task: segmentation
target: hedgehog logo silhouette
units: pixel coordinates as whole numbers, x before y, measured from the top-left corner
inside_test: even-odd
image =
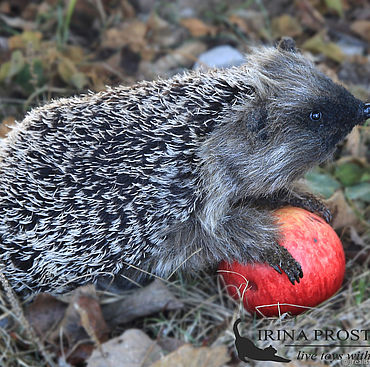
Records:
[[[235,339],[235,344],[238,356],[239,359],[244,362],[248,362],[247,358],[254,360],[267,361],[272,361],[286,363],[292,361],[276,355],[277,350],[271,345],[263,349],[258,348],[249,338],[243,337],[240,334],[238,330],[238,326],[241,321],[240,318],[235,321],[233,328],[236,340]]]

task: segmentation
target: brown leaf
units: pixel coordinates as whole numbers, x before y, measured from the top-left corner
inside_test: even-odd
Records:
[[[121,0],[120,3],[122,11],[123,18],[126,19],[134,18],[136,14],[135,13],[135,9],[128,0]]]
[[[284,14],[279,17],[274,18],[272,22],[272,31],[275,38],[281,37],[283,36],[296,37],[301,35],[303,31],[302,28],[296,19],[291,16],[287,14]]]
[[[68,84],[70,83],[73,74],[77,73],[78,71],[75,65],[72,61],[65,57],[63,57],[59,62],[57,67],[59,76]]]
[[[162,337],[158,339],[157,338],[157,342],[160,347],[167,353],[172,352],[178,349],[184,345],[185,345],[185,342],[183,340],[177,339],[173,337]]]
[[[113,303],[107,304],[103,306],[103,312],[105,320],[112,326],[119,324],[126,323],[136,318],[146,316],[164,310],[174,310],[183,308],[183,303],[176,299],[176,297],[172,294],[164,283],[159,280],[156,280],[146,287],[137,290],[131,294],[125,297],[121,300]]]
[[[351,154],[353,156],[358,157],[365,156],[367,151],[365,142],[361,138],[360,127],[356,125],[348,136],[346,142],[346,147]]]
[[[217,32],[217,28],[206,24],[201,20],[196,18],[185,18],[180,21],[181,25],[182,25],[189,30],[190,34],[194,37],[200,37],[208,35],[215,35]]]
[[[54,44],[45,44],[47,45],[43,45],[46,49],[44,53],[43,54],[43,61],[44,59],[43,67],[46,69],[50,68],[51,65],[55,65],[54,64],[61,56],[61,55]]]
[[[11,7],[9,2],[0,2],[0,13],[6,14],[10,14],[11,12]]]
[[[345,57],[340,48],[334,43],[327,40],[325,32],[319,32],[314,36],[306,41],[302,46],[303,49],[310,51],[314,53],[322,53],[327,57],[339,63],[341,63],[345,58]]]
[[[366,20],[359,20],[352,23],[350,29],[351,27],[351,30],[360,36],[364,39],[370,42],[370,21]]]
[[[141,330],[133,329],[129,329],[120,336],[112,339],[105,343],[101,347],[102,351],[95,350],[87,362],[87,367],[101,367],[105,366],[124,367],[150,367],[154,361],[158,360],[161,356],[161,348],[143,332]]]
[[[266,27],[264,15],[260,12],[254,10],[248,9],[238,9],[235,13],[231,14],[228,19],[230,23],[235,25],[250,37],[253,39],[261,39],[259,38],[268,39],[270,37]]]
[[[96,298],[95,289],[91,286],[85,286],[76,289],[73,293],[68,305],[67,305],[62,319],[49,333],[48,341],[53,344],[59,354],[66,355],[68,363],[78,364],[84,362],[94,349],[94,345],[100,345],[101,342],[106,340],[109,330],[102,316],[99,303]],[[64,349],[61,351],[58,349],[62,346]],[[59,339],[62,337],[62,341]]]
[[[132,50],[135,52],[137,52],[147,44],[145,38],[147,30],[147,25],[140,21],[135,19],[131,21],[125,22],[122,26],[108,29],[105,33],[103,38],[102,47],[115,49],[120,48],[126,45],[130,45]]]
[[[115,49],[122,46],[124,42],[122,38],[122,30],[118,28],[110,28],[105,31],[104,36],[102,42],[102,47]]]
[[[248,34],[249,32],[249,28],[247,23],[245,19],[236,14],[231,14],[228,19],[230,23],[238,27],[243,33]]]
[[[84,362],[92,352],[95,345],[100,345],[100,342],[106,341],[109,330],[102,316],[100,306],[96,298],[95,289],[91,286],[77,288],[73,293],[69,303],[60,300],[46,293],[42,293],[37,296],[34,302],[30,304],[26,310],[26,316],[38,335],[54,347],[54,351],[68,356],[68,362],[79,363]],[[63,345],[64,351],[58,350]],[[59,340],[62,336],[63,341]]]
[[[310,1],[306,0],[296,1],[295,5],[298,11],[298,16],[300,20],[301,24],[310,29],[317,31],[321,30],[324,24],[325,24],[325,20],[323,16],[313,6]]]
[[[87,85],[88,81],[85,75],[79,71],[73,61],[66,57],[61,57],[57,67],[58,73],[65,83],[75,86],[77,89],[81,89]]]
[[[86,65],[81,68],[81,69],[91,82],[92,86],[92,90],[97,91],[102,91],[106,89],[106,86],[109,82],[108,74],[107,70],[103,67],[102,63],[98,62],[97,63]]]
[[[184,346],[175,351],[154,363],[151,367],[174,367],[172,366],[181,367],[220,367],[227,363],[230,359],[230,358],[227,352],[227,347],[225,346],[207,347],[195,348],[190,345],[184,345]]]
[[[173,47],[181,43],[186,34],[186,30],[181,27],[176,26],[159,17],[156,13],[152,12],[147,22],[148,32],[148,41],[153,48],[153,46],[162,48],[166,48]]]
[[[71,45],[67,47],[63,53],[64,57],[65,56],[73,62],[76,63],[82,62],[84,59],[84,51],[82,47],[74,45]]]
[[[25,313],[28,320],[33,327],[36,332],[41,338],[45,338],[57,328],[58,323],[63,319],[64,313],[68,306],[66,303],[60,301],[52,295],[45,293],[41,293],[36,296],[34,301],[27,308]],[[49,337],[47,341],[52,341]]]
[[[147,22],[148,31],[153,32],[168,31],[170,27],[170,25],[167,21],[160,17],[159,16],[159,15],[153,12],[150,15]]]
[[[346,227],[353,225],[358,223],[358,219],[352,209],[347,202],[343,193],[341,190],[337,190],[326,202],[333,215],[333,220],[331,224],[332,227],[337,230]]]
[[[33,50],[39,50],[41,45],[42,34],[40,32],[36,31],[24,31],[22,34],[13,36],[9,38],[8,43],[8,45],[11,50],[14,49],[23,49],[27,47],[32,47]]]
[[[67,339],[70,346],[74,346],[79,340],[85,340],[89,337],[95,342],[105,340],[109,329],[104,320],[99,303],[96,297],[94,288],[90,286],[84,286],[78,288],[74,291],[73,296],[65,312],[64,317],[59,326],[59,328],[63,328],[63,334]],[[59,330],[54,331],[54,339],[57,339],[59,335]]]
[[[96,348],[94,344],[90,344],[86,343],[82,344],[80,343],[77,348],[73,350],[73,352],[69,355],[68,356],[68,363],[63,364],[63,366],[74,366],[85,365],[86,360],[91,356],[93,352]]]
[[[164,77],[169,77],[171,70],[180,67],[190,68],[195,62],[200,54],[206,50],[206,46],[203,42],[197,41],[190,41],[192,42],[187,42],[166,55],[158,59],[155,64],[145,61],[141,61],[139,70],[142,75],[142,79],[151,79],[156,78],[159,76]]]
[[[28,21],[32,21],[36,18],[38,11],[38,4],[32,3],[34,2],[29,2],[29,3],[26,7],[22,12],[21,15],[22,19],[24,19]]]
[[[4,138],[11,129],[11,125],[12,127],[15,123],[15,117],[13,116],[8,116],[4,118],[0,126],[0,138]]]

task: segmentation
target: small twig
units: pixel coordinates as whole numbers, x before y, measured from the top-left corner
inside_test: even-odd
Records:
[[[95,3],[101,19],[102,23],[105,24],[106,22],[107,17],[105,12],[104,7],[101,0],[95,0]]]
[[[125,76],[121,73],[112,67],[107,63],[106,62],[102,62],[101,65],[102,66],[107,70],[118,77],[121,81],[125,81]]]
[[[5,98],[0,98],[0,105],[3,104],[22,104],[22,105],[24,104],[26,100],[24,99],[17,98],[3,97]]]
[[[10,304],[15,316],[15,320],[24,328],[26,334],[30,341],[34,343],[45,360],[51,367],[57,367],[52,358],[52,356],[46,349],[43,343],[35,333],[33,328],[28,321],[25,316],[22,308],[19,301],[4,274],[4,266],[0,261],[0,283],[2,286]]]
[[[184,263],[185,263],[192,257],[198,253],[202,250],[202,248],[198,248],[198,249],[188,256],[181,264],[176,267],[173,271],[167,278],[168,281],[180,268],[181,268]]]
[[[24,109],[27,109],[30,104],[31,104],[32,100],[38,96],[39,95],[47,91],[49,92],[64,93],[67,91],[65,90],[67,89],[63,88],[52,87],[48,85],[45,85],[35,90],[27,99],[24,105]]]

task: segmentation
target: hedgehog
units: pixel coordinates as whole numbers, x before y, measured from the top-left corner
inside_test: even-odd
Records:
[[[119,86],[100,92],[56,100],[30,111],[22,122],[18,123],[1,143],[0,156],[0,260],[3,272],[15,291],[24,296],[40,292],[63,293],[85,283],[103,284],[113,278],[124,288],[133,284],[143,284],[152,276],[167,277],[180,268],[188,274],[216,266],[221,260],[268,264],[281,274],[285,273],[294,285],[303,276],[301,266],[284,247],[279,245],[280,229],[273,215],[274,209],[287,205],[297,206],[319,214],[329,222],[330,213],[322,201],[296,184],[308,170],[332,157],[336,147],[354,127],[370,117],[370,105],[357,99],[322,73],[297,50],[292,39],[284,39],[276,46],[255,47],[247,56],[244,65],[227,69],[213,69],[205,72],[190,71],[166,80],[144,81],[130,87]]]

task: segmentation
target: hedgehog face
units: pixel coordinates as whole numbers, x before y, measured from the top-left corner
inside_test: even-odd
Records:
[[[342,141],[355,125],[360,124],[370,116],[370,104],[366,104],[352,96],[346,89],[336,84],[319,70],[301,54],[295,51],[292,43],[288,42],[281,48],[256,49],[246,63],[245,70],[251,70],[258,77],[251,77],[250,81],[256,92],[253,101],[249,100],[240,106],[236,103],[235,110],[240,112],[237,118],[219,134],[217,141],[218,151],[214,154],[219,158],[217,162],[228,171],[234,182],[239,182],[239,186],[245,187],[249,194],[257,196],[274,192],[303,176],[309,169],[331,158],[338,143]],[[227,140],[222,137],[229,136]],[[255,179],[258,173],[259,178]]]
[[[269,131],[267,132],[274,141],[279,140],[286,143],[292,140],[292,148],[295,152],[297,145],[304,143],[307,149],[306,155],[312,159],[312,164],[320,163],[329,157],[334,151],[337,144],[341,142],[354,126],[363,123],[369,116],[369,105],[357,99],[343,87],[335,83],[320,71],[309,61],[288,44],[290,48],[278,48],[266,61],[262,70],[267,77],[271,92],[265,100],[268,111],[267,124]]]
[[[308,104],[302,111],[304,128],[313,132],[317,137],[316,139],[320,140],[321,146],[327,151],[333,151],[338,143],[341,142],[354,126],[364,122],[366,118],[365,103],[355,98],[341,86],[335,85],[329,93],[325,96],[319,96]]]
[[[354,126],[361,124],[369,117],[369,105],[357,99],[342,87],[334,84],[328,93],[315,95],[311,91],[304,99],[301,95],[294,99],[294,94],[290,95],[284,105],[284,99],[280,99],[278,103],[274,104],[274,110],[269,113],[267,124],[272,145],[276,147],[276,141],[289,145],[291,151],[296,153],[297,157],[300,150],[300,145],[304,145],[304,150],[302,146],[302,158],[306,164],[311,165],[319,164],[331,157],[335,150],[337,145],[350,133]],[[283,109],[277,109],[283,104]]]

